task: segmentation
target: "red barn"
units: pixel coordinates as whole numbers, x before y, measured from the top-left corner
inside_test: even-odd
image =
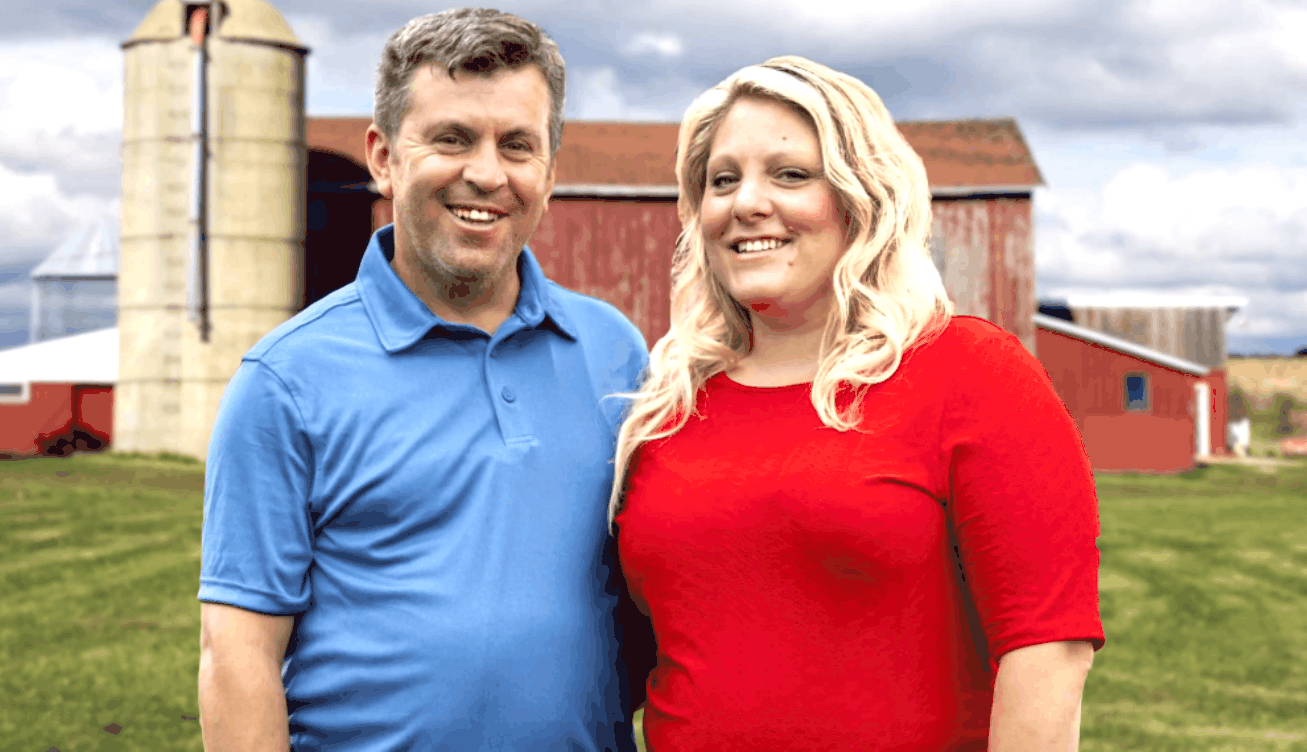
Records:
[[[676,212],[675,155],[678,124],[571,122],[565,124],[552,202],[530,243],[548,276],[566,287],[607,300],[632,318],[651,344],[665,333],[670,323],[670,267],[680,225]],[[959,313],[985,317],[1017,335],[1031,351],[1036,347],[1033,317],[1036,307],[1030,192],[1043,180],[1013,119],[977,121],[907,122],[897,125],[925,163],[934,201],[934,256]],[[370,231],[391,221],[390,203],[370,192],[363,137],[372,119],[366,117],[308,119],[308,232],[306,237],[305,304],[352,280]]]
[[[1098,471],[1174,472],[1195,466],[1195,458],[1224,451],[1225,423],[1225,383],[1224,372],[1052,316],[1036,314],[1038,356],[1081,432],[1092,467]]]
[[[676,212],[675,157],[677,124],[568,122],[557,158],[557,182],[550,206],[530,242],[547,275],[566,287],[612,302],[637,324],[651,344],[665,333],[670,323],[670,268],[680,225]],[[1030,192],[1043,181],[1014,120],[899,123],[900,130],[923,158],[932,189],[934,214],[932,254],[959,313],[981,316],[1015,333],[1032,352],[1036,345],[1033,316],[1036,309]],[[303,304],[307,305],[353,279],[371,231],[391,221],[390,202],[375,195],[363,152],[369,118],[309,118]],[[117,350],[111,346],[113,368],[89,378],[76,370],[89,362],[108,363],[109,354],[95,355],[73,337],[49,342],[61,348],[56,358],[22,347],[3,354],[7,363],[43,362],[50,357],[62,364],[50,377],[31,378],[16,364],[12,383],[0,387],[5,418],[0,453],[57,452],[77,441],[86,447],[110,439],[110,425],[97,406],[112,403],[109,387],[117,377]]]
[[[0,456],[43,454],[62,455],[74,449],[98,449],[107,445],[112,434],[112,386],[117,381],[118,361],[118,329],[111,328],[48,340],[0,351]]]

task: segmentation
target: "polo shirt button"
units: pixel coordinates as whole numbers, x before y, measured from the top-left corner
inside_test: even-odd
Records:
[[[507,402],[513,402],[515,399],[515,393],[510,387],[504,386],[501,392],[502,398]]]

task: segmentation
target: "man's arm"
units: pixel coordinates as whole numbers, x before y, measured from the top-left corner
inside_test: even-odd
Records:
[[[286,752],[289,748],[288,716],[281,676],[281,668],[294,620],[293,616],[267,615],[223,604],[204,602],[201,606],[201,651],[199,673],[199,699],[203,741],[206,752]]]
[[[1078,749],[1082,693],[1086,677],[1093,661],[1093,648],[1090,642],[1077,641],[1039,644],[1013,650],[1000,657],[990,727],[989,752],[1074,752]]]

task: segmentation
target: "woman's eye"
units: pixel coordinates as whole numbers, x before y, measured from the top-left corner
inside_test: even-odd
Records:
[[[808,173],[805,171],[797,169],[787,169],[780,171],[779,175],[783,180],[790,181],[800,181],[808,178]]]
[[[712,186],[719,189],[728,186],[735,181],[735,176],[728,174],[722,174],[713,177],[711,181]]]

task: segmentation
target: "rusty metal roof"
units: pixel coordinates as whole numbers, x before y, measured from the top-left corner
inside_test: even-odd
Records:
[[[1014,119],[1006,118],[994,120],[918,121],[899,122],[897,126],[926,165],[931,188],[953,187],[1022,186],[1032,187],[1044,183],[1030,151]]]
[[[1044,182],[1014,119],[993,120],[923,121],[897,123],[901,132],[924,161],[932,190],[939,196],[1008,190],[1028,190]],[[607,185],[675,187],[674,170],[678,123],[634,123],[573,121],[565,124],[562,145],[557,156],[557,182],[560,188],[570,185],[597,186]],[[306,137],[310,148],[325,149],[349,156],[364,165],[364,135],[371,120],[365,117],[309,118]]]

